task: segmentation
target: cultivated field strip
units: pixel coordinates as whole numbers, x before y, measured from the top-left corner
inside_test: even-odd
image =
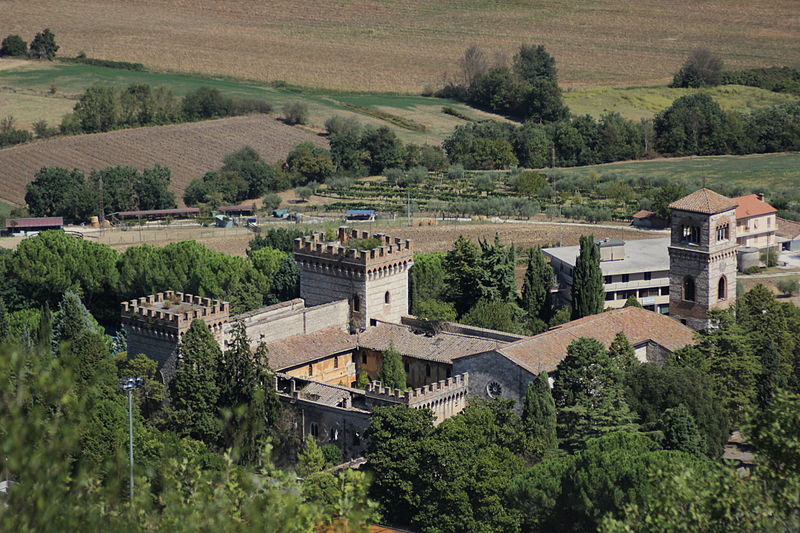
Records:
[[[3,2],[3,27],[28,38],[45,27],[51,27],[61,47],[58,54],[72,57],[82,50],[90,57],[139,62],[151,68],[231,76],[262,81],[284,80],[301,85],[353,90],[419,92],[428,84],[440,83],[443,71],[456,72],[456,60],[472,43],[481,46],[492,56],[496,53],[512,55],[521,43],[543,44],[556,59],[563,88],[661,85],[668,81],[691,49],[700,46],[714,50],[733,68],[791,64],[800,58],[800,12],[796,0],[747,1],[743,0],[575,0],[568,2],[453,0],[445,2],[426,0],[385,0],[268,2],[263,0],[227,0],[208,2],[161,0],[97,0],[93,2],[8,0]]]
[[[113,165],[124,165],[142,169],[159,163],[172,169],[172,187],[180,204],[184,189],[191,180],[220,167],[224,156],[247,145],[252,146],[266,160],[272,162],[284,159],[294,146],[307,140],[320,146],[327,146],[324,139],[301,129],[289,126],[269,116],[254,115],[194,123],[133,129],[113,132],[58,138],[0,150],[0,200],[20,205],[24,203],[25,187],[42,166],[56,166],[79,169],[85,172]]]

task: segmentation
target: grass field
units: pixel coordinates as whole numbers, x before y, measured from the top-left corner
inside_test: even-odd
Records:
[[[266,2],[259,0],[222,0],[215,2],[175,2],[168,0],[97,0],[87,3],[59,0],[40,2],[9,0],[3,3],[3,32],[20,34],[28,41],[45,26],[53,30],[64,55],[74,56],[83,49],[89,57],[141,62],[150,67],[270,81],[280,79],[301,85],[353,90],[419,92],[425,85],[439,83],[444,70],[455,71],[457,58],[470,44],[478,44],[491,53],[512,54],[521,43],[542,43],[556,57],[564,87],[647,86],[664,84],[693,47],[703,46],[718,52],[732,68],[783,64],[800,59],[800,13],[795,0],[756,2],[740,0],[710,0],[700,3],[688,0],[577,0],[566,2],[455,0],[443,3],[424,0],[308,0],[301,2]]]
[[[607,112],[617,112],[627,119],[634,120],[645,118],[651,118],[657,113],[669,107],[675,99],[693,93],[706,92],[726,111],[748,112],[760,108],[790,102],[800,102],[800,97],[784,93],[778,93],[758,88],[734,85],[701,89],[686,89],[662,87],[614,88],[592,89],[564,93],[564,98],[572,113],[579,115],[589,114],[597,118]]]
[[[71,169],[78,168],[86,172],[112,165],[126,165],[141,169],[160,163],[172,169],[172,188],[180,204],[184,190],[189,181],[221,166],[223,156],[250,144],[269,162],[284,159],[290,150],[300,142],[309,141],[322,146],[326,145],[325,138],[285,124],[264,114],[184,124],[134,129],[95,134],[61,137],[8,148],[0,150],[0,200],[16,204],[24,203],[25,186],[42,166],[58,166]]]
[[[200,86],[210,86],[232,96],[261,99],[272,103],[278,115],[286,102],[303,101],[309,106],[312,128],[322,131],[326,119],[333,115],[353,115],[366,124],[391,126],[404,141],[439,144],[456,125],[463,124],[464,120],[442,113],[442,105],[454,107],[475,118],[500,118],[474,109],[454,101],[407,95],[352,93],[294,87],[274,87],[268,84],[225,78],[218,79],[173,73],[132,71],[77,64],[38,62],[20,62],[15,60],[11,68],[0,68],[0,116],[14,115],[20,127],[29,127],[34,120],[45,119],[52,125],[58,124],[64,114],[71,111],[75,104],[75,98],[87,88],[95,84],[125,87],[133,83],[147,83],[151,85],[169,87],[176,95],[181,96]],[[426,128],[423,133],[398,126],[347,106],[354,106],[387,113],[417,122]],[[52,84],[56,87],[55,97],[49,93]]]
[[[722,156],[692,157],[617,163],[571,168],[558,169],[560,173],[585,175],[591,173],[600,174],[611,173],[627,176],[638,176],[642,175],[661,176],[686,180],[697,185],[702,185],[704,178],[709,187],[723,183],[734,183],[750,187],[759,186],[767,195],[776,188],[792,189],[797,190],[800,186],[800,153],[780,153],[742,156]]]

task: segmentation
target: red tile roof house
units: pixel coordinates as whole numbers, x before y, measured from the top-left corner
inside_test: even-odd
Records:
[[[542,371],[552,373],[566,356],[568,344],[582,337],[596,338],[607,347],[619,331],[624,332],[635,349],[637,358],[644,362],[663,363],[672,352],[694,342],[694,331],[676,320],[660,314],[634,307],[628,307],[593,315],[558,326],[538,335],[520,340],[492,350],[454,358],[453,374],[469,372],[469,395],[473,397],[513,399],[519,401],[524,398],[528,384]]]
[[[737,226],[736,230],[737,244],[744,247],[765,248],[775,246],[777,225],[776,215],[777,211],[774,207],[765,202],[763,194],[752,194],[731,199],[737,204],[736,212]]]

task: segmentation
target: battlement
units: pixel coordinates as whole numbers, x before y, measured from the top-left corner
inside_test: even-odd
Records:
[[[465,373],[429,384],[423,387],[410,390],[395,389],[390,387],[384,387],[380,381],[374,381],[366,386],[365,392],[367,396],[376,399],[381,399],[393,402],[400,403],[413,407],[421,403],[439,399],[453,394],[466,391],[469,381],[469,374]]]
[[[211,327],[219,326],[229,320],[231,305],[227,302],[179,292],[166,291],[159,293],[122,302],[121,320],[125,324],[135,326],[160,329],[166,332],[179,334],[187,330],[194,319],[201,319]]]
[[[376,233],[343,227],[339,227],[336,241],[326,241],[324,233],[315,233],[295,240],[294,250],[296,255],[308,255],[320,258],[326,258],[366,266],[373,264],[382,263],[388,260],[406,259],[413,256],[413,241],[408,239],[393,238],[383,233]],[[363,239],[377,239],[382,244],[367,251],[348,246],[348,242]]]

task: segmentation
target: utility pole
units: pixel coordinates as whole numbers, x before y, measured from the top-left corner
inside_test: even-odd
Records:
[[[120,380],[119,385],[122,390],[127,392],[129,408],[129,452],[130,474],[129,484],[130,496],[130,500],[132,503],[134,496],[134,465],[133,442],[132,408],[132,398],[133,390],[140,387],[143,383],[143,378],[139,377],[128,377]]]

